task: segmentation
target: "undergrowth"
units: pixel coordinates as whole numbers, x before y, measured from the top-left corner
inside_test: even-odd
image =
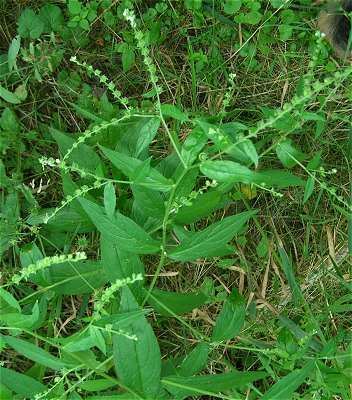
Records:
[[[350,108],[352,66],[336,60],[314,21],[320,8],[308,0],[291,1],[213,0],[158,1],[70,0],[56,4],[48,1],[16,3],[1,1],[0,94],[0,172],[1,336],[0,399],[347,399],[351,397],[351,258],[352,228],[351,177],[352,141]]]

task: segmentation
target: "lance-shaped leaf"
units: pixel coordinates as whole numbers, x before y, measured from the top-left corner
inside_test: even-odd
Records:
[[[114,216],[109,218],[100,206],[90,201],[80,197],[79,201],[85,211],[99,231],[113,242],[118,244],[121,249],[137,254],[152,254],[157,252],[160,250],[160,246],[159,242],[153,239],[138,225],[134,221],[118,212],[116,212]]]
[[[197,260],[195,259],[225,254],[224,253],[224,249],[227,243],[242,229],[245,224],[255,213],[254,211],[247,211],[239,214],[224,218],[223,220],[218,222],[203,230],[194,234],[187,238],[175,249],[169,252],[168,255],[171,259],[178,261],[186,261]]]

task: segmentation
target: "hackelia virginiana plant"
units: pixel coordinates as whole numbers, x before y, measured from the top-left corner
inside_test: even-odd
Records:
[[[31,275],[43,270],[53,265],[57,264],[61,264],[67,262],[76,262],[87,259],[86,253],[82,252],[78,252],[73,254],[61,255],[57,255],[49,257],[46,257],[40,260],[35,263],[29,265],[21,270],[19,273],[12,276],[12,282],[16,284],[23,280],[27,280]]]
[[[128,106],[129,102],[128,98],[124,97],[122,94],[122,92],[117,89],[115,83],[108,79],[108,77],[102,73],[103,72],[98,69],[94,69],[92,65],[90,65],[85,62],[80,62],[75,55],[70,58],[70,61],[81,67],[86,69],[87,72],[92,74],[98,78],[101,84],[102,84],[110,91],[114,98],[118,101],[128,110],[130,110],[130,107]]]
[[[107,288],[103,292],[99,299],[95,303],[95,307],[93,319],[99,319],[102,311],[105,305],[108,304],[116,292],[121,288],[128,285],[132,284],[137,281],[141,281],[144,279],[141,273],[137,274],[133,273],[131,277],[129,277],[122,279],[118,279]]]

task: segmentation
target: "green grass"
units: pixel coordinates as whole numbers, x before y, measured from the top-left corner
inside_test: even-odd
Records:
[[[45,1],[20,4],[0,0],[1,29],[0,34],[0,230],[1,278],[0,299],[1,399],[351,399],[351,120],[350,116],[352,67],[337,60],[325,40],[314,33],[319,8],[308,0],[294,1],[88,1],[71,0],[55,4]]]

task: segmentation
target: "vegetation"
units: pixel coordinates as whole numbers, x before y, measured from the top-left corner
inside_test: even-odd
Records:
[[[1,399],[265,399],[351,399],[351,318],[352,304],[351,261],[352,243],[351,190],[352,133],[351,128],[352,66],[337,59],[316,27],[318,6],[312,0],[163,0],[157,1],[125,0],[0,1],[1,26],[0,65],[0,249],[2,268],[0,295]]]

